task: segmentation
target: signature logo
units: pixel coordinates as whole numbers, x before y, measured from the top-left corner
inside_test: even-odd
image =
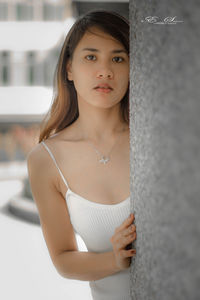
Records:
[[[175,24],[179,22],[184,22],[182,21],[175,20],[176,16],[174,17],[167,17],[162,20],[164,21],[159,21],[159,17],[155,16],[149,16],[147,17],[143,20],[140,21],[143,22],[154,24]]]

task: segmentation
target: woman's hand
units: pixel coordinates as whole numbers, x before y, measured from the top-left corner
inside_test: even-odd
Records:
[[[136,239],[136,226],[132,223],[134,219],[134,215],[132,214],[131,213],[131,217],[127,218],[120,226],[115,229],[115,233],[114,234],[110,239],[111,242],[113,246],[113,250],[116,263],[117,267],[121,270],[127,269],[130,265],[131,261],[131,257],[136,255],[136,250],[134,249],[125,250],[126,247]]]

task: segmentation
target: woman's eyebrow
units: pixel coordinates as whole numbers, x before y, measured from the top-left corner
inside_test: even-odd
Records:
[[[100,50],[93,48],[84,48],[80,51],[89,51],[96,52],[100,52]],[[116,50],[112,50],[111,53],[123,53],[127,54],[127,52],[123,49],[114,49]]]

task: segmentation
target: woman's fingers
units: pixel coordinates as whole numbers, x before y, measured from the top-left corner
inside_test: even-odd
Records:
[[[132,257],[136,255],[136,249],[132,249],[131,243],[136,239],[136,228],[135,224],[133,224],[134,217],[133,213],[129,218],[125,219],[123,223],[118,227],[116,228],[114,233],[112,237],[110,239],[111,242],[113,247],[113,251],[116,259],[116,264],[122,268],[123,269],[130,265],[130,262],[129,258]]]
[[[128,236],[131,232],[132,233],[136,231],[136,227],[135,224],[131,224],[128,228],[124,230],[124,236]]]
[[[134,215],[132,213],[130,218],[129,216],[120,226],[115,229],[115,233],[114,234],[111,238],[110,241],[116,243],[118,249],[120,249],[123,247],[127,246],[127,244],[130,244],[135,238],[136,240],[136,235],[134,235],[134,232],[136,232],[136,228],[135,224],[132,224],[132,223],[134,219]]]
[[[135,256],[136,254],[136,249],[125,250],[121,249],[123,250],[120,250],[120,253],[123,258],[130,257],[131,256]]]
[[[131,216],[130,216],[126,219],[124,221],[120,226],[115,229],[115,232],[119,232],[119,231],[123,230],[131,225],[135,218],[132,212]]]
[[[118,243],[118,250],[124,249],[127,245],[133,242],[136,238],[136,232],[132,232],[134,233],[131,233],[127,236],[122,237],[120,238],[119,236]]]
[[[112,241],[115,245],[115,248],[118,252],[119,251],[123,249],[129,244],[133,242],[136,238],[136,232],[132,232],[127,235],[124,235],[124,232],[119,232],[117,233],[116,233],[112,240]]]

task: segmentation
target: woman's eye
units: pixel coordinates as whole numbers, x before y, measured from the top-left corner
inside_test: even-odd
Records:
[[[121,57],[114,57],[114,59],[118,58],[116,59],[121,59],[121,61],[125,60]],[[119,63],[119,60],[118,61]]]
[[[86,58],[91,57],[96,57],[93,55],[87,55]],[[94,60],[92,59],[87,59],[90,60]]]
[[[88,55],[87,54],[86,59],[91,61],[92,60],[96,60],[96,59],[94,55]],[[124,58],[120,57],[114,57],[113,60],[114,58],[116,62],[119,62],[124,61]],[[94,57],[95,59],[93,59]]]

